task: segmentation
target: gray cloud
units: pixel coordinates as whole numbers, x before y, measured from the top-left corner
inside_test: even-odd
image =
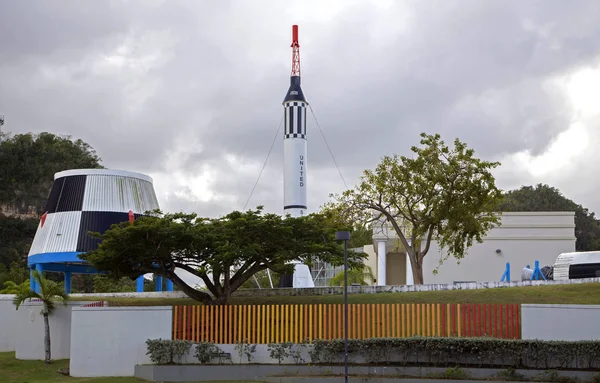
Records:
[[[556,136],[569,128],[575,113],[555,80],[596,62],[599,55],[600,4],[593,0],[567,4],[562,1],[433,1],[387,2],[332,2],[305,1],[300,5],[271,1],[252,1],[101,1],[75,5],[58,1],[2,2],[0,12],[7,21],[0,24],[0,85],[0,113],[6,114],[6,128],[14,133],[48,131],[80,137],[95,147],[107,166],[154,174],[162,205],[167,210],[196,211],[203,215],[221,214],[245,204],[283,114],[281,103],[289,82],[290,58],[290,25],[299,23],[304,89],[349,186],[356,182],[362,169],[374,167],[383,154],[407,153],[421,131],[442,133],[448,142],[457,136],[488,158],[502,158],[527,149],[535,156],[544,152]],[[312,209],[323,203],[329,193],[343,189],[343,184],[312,115],[309,119],[309,201]],[[280,136],[248,207],[262,204],[279,213],[282,202],[282,145]],[[515,178],[505,171],[507,183],[531,183],[525,173]]]

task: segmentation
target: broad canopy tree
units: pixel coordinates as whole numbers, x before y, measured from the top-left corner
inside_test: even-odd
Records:
[[[164,214],[157,210],[130,222],[114,225],[101,236],[102,240],[97,250],[79,256],[113,278],[128,277],[133,279],[147,273],[152,273],[169,279],[188,296],[205,304],[226,304],[231,294],[256,273],[268,269],[278,273],[291,273],[294,265],[289,262],[298,261],[309,264],[314,256],[336,265],[343,264],[343,246],[335,240],[336,227],[322,214],[313,214],[296,218],[262,213],[262,207],[244,212],[235,211],[218,218],[204,218],[191,213]],[[184,270],[200,278],[204,283],[208,292],[198,290],[190,286],[175,273],[176,269]],[[362,263],[365,254],[349,253],[350,266]]]
[[[499,216],[494,212],[503,195],[495,184],[495,180],[490,170],[498,166],[498,162],[488,162],[474,157],[474,151],[458,139],[454,140],[454,148],[449,148],[441,139],[440,135],[428,135],[422,132],[421,147],[412,146],[411,150],[414,154],[411,158],[397,155],[385,156],[374,170],[365,170],[357,187],[333,196],[333,200],[324,205],[322,213],[350,223],[359,222],[374,225],[389,222],[410,259],[415,284],[424,284],[423,261],[429,250],[433,239],[447,252],[440,264],[449,257],[463,258],[474,240],[481,242],[486,232],[499,222]]]

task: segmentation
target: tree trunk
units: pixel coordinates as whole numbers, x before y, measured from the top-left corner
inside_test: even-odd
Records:
[[[47,311],[46,310],[43,314],[44,319],[45,333],[44,341],[45,353],[45,363],[50,365],[51,361],[51,343],[50,334],[49,319],[49,315]]]
[[[415,285],[420,285],[424,284],[423,269],[423,261],[422,257],[420,260],[415,261],[412,256],[409,256],[413,275],[413,281]]]

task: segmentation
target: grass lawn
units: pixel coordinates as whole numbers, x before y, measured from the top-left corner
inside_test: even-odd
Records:
[[[349,303],[474,303],[501,304],[512,303],[516,304],[527,303],[568,304],[600,304],[600,283],[590,283],[586,284],[537,286],[502,288],[470,290],[437,291],[425,292],[361,294],[350,294]],[[296,304],[343,303],[343,295],[326,295],[319,296],[235,297],[231,298],[231,304]],[[135,306],[184,305],[199,304],[199,302],[184,298],[95,298],[89,300],[107,300],[111,306]]]
[[[148,381],[132,378],[123,377],[103,378],[75,378],[63,375],[57,372],[58,370],[69,366],[69,360],[63,360],[55,361],[49,365],[45,365],[43,361],[26,361],[16,360],[14,351],[7,353],[0,353],[0,382],[5,383],[48,383],[53,382],[96,383],[139,383]],[[248,383],[250,382],[239,381],[238,383]],[[218,383],[228,383],[223,380]],[[252,383],[258,383],[253,380]]]

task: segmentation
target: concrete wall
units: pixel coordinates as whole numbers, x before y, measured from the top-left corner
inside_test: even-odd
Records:
[[[42,306],[40,302],[25,302],[20,307],[17,313],[16,339],[15,343],[16,359],[27,360],[45,360],[44,341],[44,320],[41,314]],[[70,301],[66,307],[59,303],[57,304],[54,312],[50,315],[49,320],[51,344],[51,356],[53,360],[64,359],[69,358],[70,354],[71,320],[71,311],[74,307],[90,302],[80,302]]]
[[[84,307],[75,308],[72,313],[70,375],[77,377],[119,376],[133,376],[135,364],[146,364],[151,362],[146,353],[146,339],[171,339],[172,333],[172,307],[106,307],[102,308]]]
[[[600,305],[573,305],[547,304],[523,304],[521,309],[522,333],[522,339],[557,340],[571,341],[588,340],[600,340]]]
[[[0,352],[8,352],[15,351],[17,334],[15,330],[18,322],[18,312],[12,302],[14,295],[0,295]]]

